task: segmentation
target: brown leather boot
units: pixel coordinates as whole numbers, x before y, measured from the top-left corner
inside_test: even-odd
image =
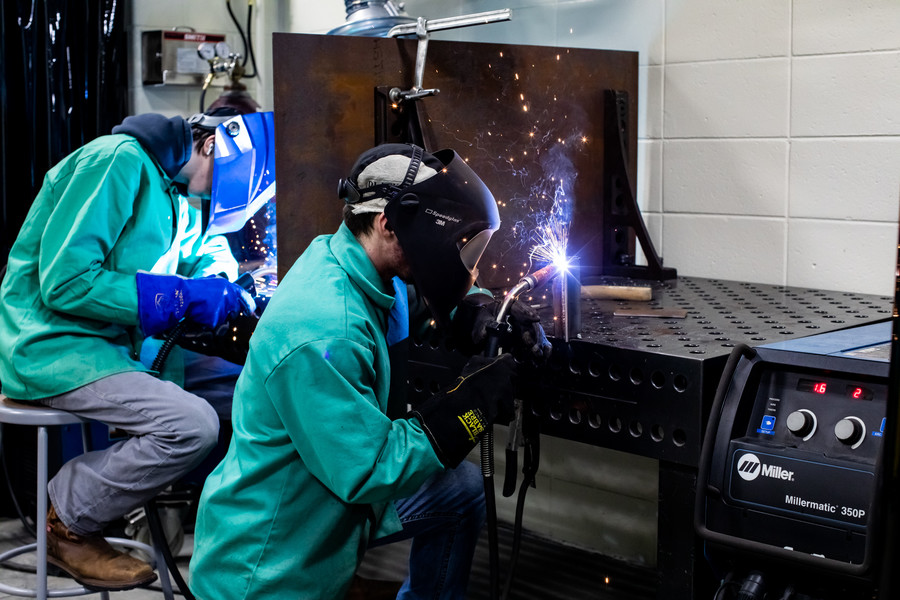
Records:
[[[344,600],[395,600],[399,591],[402,586],[402,582],[365,579],[356,575],[354,575],[350,588]]]
[[[96,590],[126,590],[153,582],[158,577],[148,563],[116,550],[99,534],[84,536],[72,533],[56,514],[55,508],[51,505],[47,518],[47,559],[49,563],[63,570],[79,583],[88,588]]]

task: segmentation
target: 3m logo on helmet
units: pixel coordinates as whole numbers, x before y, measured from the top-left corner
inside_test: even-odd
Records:
[[[428,207],[425,211],[426,214],[436,217],[436,223],[442,226],[446,224],[446,221],[450,221],[454,223],[458,223],[461,222],[461,219],[456,217],[440,213]]]

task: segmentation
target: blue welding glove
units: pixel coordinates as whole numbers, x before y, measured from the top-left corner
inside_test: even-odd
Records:
[[[540,323],[540,318],[536,310],[524,301],[516,300],[510,307],[504,323],[500,328],[500,346],[522,361],[529,358],[542,365],[549,359],[552,348]],[[452,321],[452,336],[461,351],[468,354],[482,353],[486,345],[489,325],[495,320],[502,303],[485,294],[476,293],[466,296],[457,308]]]
[[[495,423],[507,423],[514,417],[514,390],[513,379],[516,367],[513,357],[508,353],[495,357],[475,356],[469,360],[458,379],[423,402],[406,416],[419,419],[439,459],[446,468],[457,467],[475,446],[485,430]]]
[[[212,276],[194,279],[189,279],[178,275],[158,274],[138,272],[136,278],[138,301],[138,310],[141,328],[147,337],[170,329],[183,318],[202,326],[214,328],[227,319],[230,315],[242,312],[249,314],[254,312],[255,306],[254,300],[244,289],[222,277]]]

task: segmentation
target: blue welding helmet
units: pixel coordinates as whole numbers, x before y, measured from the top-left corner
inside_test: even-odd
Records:
[[[477,277],[477,265],[493,233],[500,225],[499,211],[495,199],[485,184],[455,151],[447,149],[430,153],[417,146],[408,144],[384,144],[364,153],[353,168],[349,180],[342,181],[339,194],[349,205],[379,205],[379,197],[383,199],[383,211],[389,225],[395,233],[411,270],[413,281],[438,323],[447,326],[451,312],[465,296]],[[398,163],[400,170],[387,182],[359,181],[370,165],[376,168],[386,162],[385,158]]]
[[[275,195],[276,185],[275,177],[274,112],[258,112],[236,116],[218,125],[215,130],[215,144],[214,165],[207,233],[211,235],[238,231],[264,205]]]

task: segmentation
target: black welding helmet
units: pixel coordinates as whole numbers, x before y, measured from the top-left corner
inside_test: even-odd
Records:
[[[339,195],[358,212],[384,212],[389,225],[395,233],[409,265],[415,284],[438,323],[447,325],[451,312],[464,297],[473,284],[477,275],[477,265],[493,233],[500,225],[499,213],[495,199],[484,183],[455,151],[446,149],[430,153],[417,146],[408,144],[386,144],[373,148],[360,156],[353,168],[349,180],[341,180]]]

